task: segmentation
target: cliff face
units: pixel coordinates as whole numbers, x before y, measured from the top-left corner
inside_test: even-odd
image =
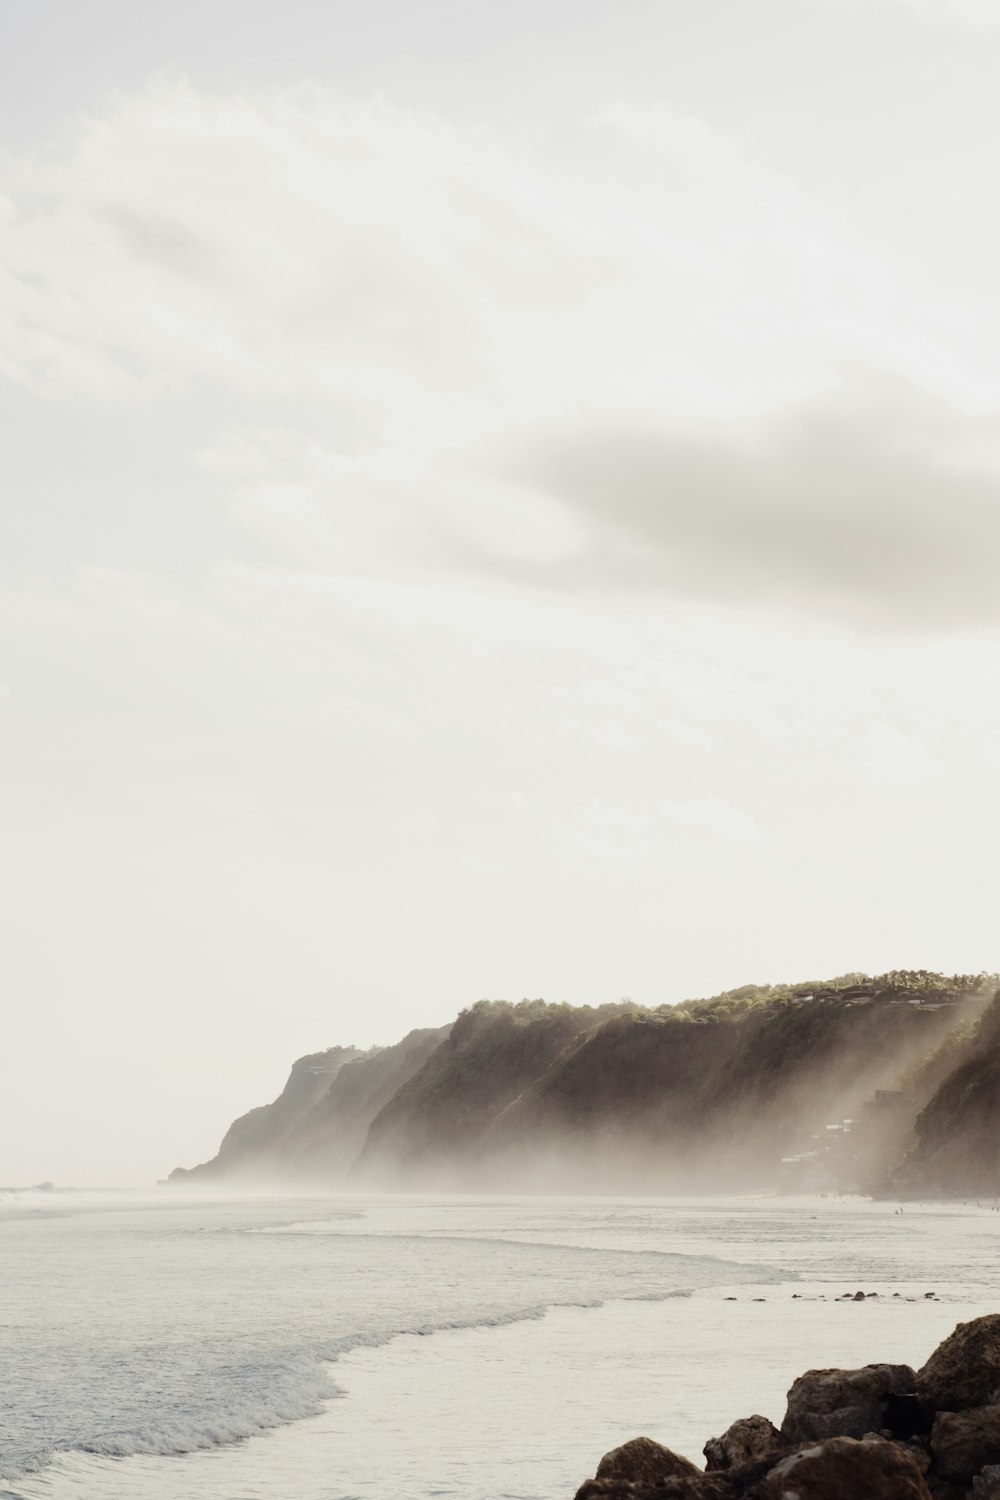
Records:
[[[214,1159],[189,1170],[177,1168],[170,1175],[170,1182],[220,1182],[325,1186],[344,1177],[364,1144],[371,1121],[404,1084],[420,1069],[450,1032],[447,1027],[412,1031],[398,1045],[361,1052],[351,1047],[335,1047],[297,1060],[281,1095],[272,1104],[255,1108],[232,1124]]]
[[[900,1135],[873,1115],[862,1125],[865,1102],[882,1090],[897,1098],[900,1078],[935,1052],[967,1011],[962,1005],[917,1004],[884,992],[789,1000],[733,1017],[668,1011],[650,1014],[616,1007],[613,1014],[477,1007],[457,1022],[450,1040],[373,1121],[355,1175],[389,1185],[421,1182],[434,1185],[672,1190],[775,1186],[785,1154],[815,1159],[825,1154],[828,1127],[840,1132],[844,1118],[858,1122],[850,1149],[840,1140],[838,1158],[816,1164],[827,1173],[822,1185],[854,1187],[879,1164],[882,1145],[894,1150]],[[922,1100],[909,1099],[909,1121]]]
[[[337,1048],[298,1061],[279,1100],[236,1121],[213,1161],[173,1179],[255,1180],[316,1187],[350,1179],[359,1186],[413,1188],[677,1191],[788,1187],[859,1189],[896,1181],[893,1168],[933,1192],[966,1190],[960,1184],[996,1181],[1000,1170],[1000,998],[983,1014],[988,995],[985,976],[955,978],[907,973],[870,980],[856,974],[825,986],[747,988],[705,1001],[648,1011],[626,1002],[597,1009],[531,1002],[479,1002],[450,1027],[412,1032],[395,1046],[364,1053]]]
[[[953,1052],[954,1067],[938,1086],[915,1120],[915,1143],[888,1179],[888,1188],[902,1195],[996,1195],[1000,1190],[1000,990],[973,1031]]]
[[[621,1010],[620,1005],[595,1009],[526,1001],[514,1006],[499,1002],[481,1002],[458,1017],[447,1040],[372,1121],[367,1140],[354,1169],[354,1176],[399,1184],[416,1179],[447,1184],[473,1181],[484,1167],[484,1148],[496,1119],[525,1090],[574,1047],[579,1038]]]
[[[326,1094],[298,1121],[287,1139],[283,1155],[289,1176],[305,1181],[325,1182],[345,1175],[363,1147],[372,1121],[426,1064],[449,1035],[451,1026],[412,1031],[399,1043],[348,1062],[338,1073]]]
[[[272,1103],[254,1108],[231,1124],[214,1158],[191,1169],[177,1168],[170,1175],[170,1181],[194,1181],[265,1179],[280,1175],[285,1143],[297,1124],[327,1092],[345,1065],[361,1055],[354,1047],[332,1047],[323,1052],[304,1056],[294,1063],[282,1093]]]

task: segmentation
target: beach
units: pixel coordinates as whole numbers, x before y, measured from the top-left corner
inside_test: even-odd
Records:
[[[159,1195],[56,1195],[3,1205],[0,1224],[7,1281],[3,1381],[13,1399],[3,1438],[3,1483],[25,1499],[127,1500],[212,1496],[340,1500],[455,1495],[470,1500],[568,1500],[606,1449],[642,1432],[699,1462],[704,1439],[753,1411],[781,1420],[787,1387],[806,1367],[888,1360],[919,1365],[955,1324],[1000,1307],[1000,1214],[977,1204],[897,1205],[838,1198],[590,1199],[384,1197],[191,1199]]]

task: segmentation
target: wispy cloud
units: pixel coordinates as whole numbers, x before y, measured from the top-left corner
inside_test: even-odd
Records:
[[[6,163],[1,315],[7,375],[32,389],[138,403],[199,381],[220,405],[298,402],[295,424],[227,420],[201,454],[237,520],[269,545],[338,573],[411,564],[491,569],[548,586],[642,585],[676,594],[782,604],[865,619],[880,615],[917,623],[994,617],[1000,438],[957,410],[977,381],[985,404],[993,380],[940,325],[925,327],[882,268],[837,239],[805,200],[704,122],[658,108],[609,107],[593,127],[601,144],[586,170],[382,101],[356,105],[316,87],[209,96],[167,77],[86,121],[62,151]]]

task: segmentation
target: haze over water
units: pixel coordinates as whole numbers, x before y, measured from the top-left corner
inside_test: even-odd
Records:
[[[1000,1215],[975,1205],[894,1207],[852,1199],[576,1200],[434,1198],[184,1199],[175,1195],[20,1194],[1,1205],[0,1239],[5,1275],[3,1478],[23,1500],[141,1500],[294,1494],[304,1500],[455,1495],[467,1500],[554,1500],[571,1494],[606,1449],[642,1431],[699,1460],[703,1441],[752,1409],[780,1420],[791,1379],[809,1365],[855,1365],[881,1359],[920,1364],[955,1323],[994,1309],[1000,1292]],[[880,1294],[862,1305],[833,1300],[860,1287]]]

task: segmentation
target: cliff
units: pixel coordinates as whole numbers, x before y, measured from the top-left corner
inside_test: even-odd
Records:
[[[782,1180],[784,1157],[800,1164],[788,1186],[862,1188],[905,1147],[914,1116],[934,1085],[931,1060],[985,1000],[981,987],[865,981],[789,992],[744,990],[709,1002],[648,1012],[626,1004],[591,1013],[533,1002],[513,1007],[484,1002],[459,1018],[448,1041],[374,1119],[354,1175],[386,1185],[677,1191],[776,1186]]]
[[[363,1147],[372,1121],[428,1062],[448,1036],[451,1026],[413,1031],[395,1045],[374,1051],[346,1064],[322,1098],[299,1120],[287,1139],[283,1153],[288,1175],[304,1181],[325,1182],[345,1175]]]
[[[939,1195],[992,1196],[1000,1193],[1000,990],[974,1027],[958,1038],[947,1059],[953,1064],[914,1120],[915,1143],[887,1178],[885,1189],[903,1196]]]
[[[680,1191],[786,1187],[855,1190],[880,1182],[895,1190],[900,1171],[936,1192],[995,1173],[1000,1156],[990,1142],[1000,1111],[1000,1000],[983,1014],[996,977],[897,972],[874,979],[852,974],[825,984],[747,987],[705,1000],[648,1010],[628,1002],[600,1007],[483,1001],[463,1012],[451,1027],[412,1032],[398,1044],[363,1054],[338,1048],[298,1061],[279,1100],[236,1121],[214,1161],[172,1179],[207,1178],[326,1185],[349,1178],[359,1186],[410,1188]]]
[[[190,1169],[176,1168],[170,1175],[170,1181],[195,1181],[258,1179],[280,1176],[284,1145],[296,1125],[328,1091],[344,1066],[362,1055],[354,1047],[331,1047],[325,1051],[305,1056],[295,1061],[283,1090],[273,1102],[253,1109],[230,1125],[215,1157]]]
[[[460,1015],[446,1040],[372,1121],[364,1148],[354,1168],[354,1176],[398,1184],[413,1180],[434,1181],[442,1185],[474,1182],[486,1168],[490,1139],[496,1121],[530,1085],[571,1052],[580,1039],[623,1011],[619,1004],[596,1009],[526,1000],[517,1005],[484,1000]]]
[[[289,1185],[326,1185],[344,1176],[364,1144],[369,1125],[382,1108],[427,1060],[449,1033],[450,1027],[412,1031],[396,1045],[362,1052],[352,1047],[336,1047],[297,1060],[281,1095],[272,1103],[252,1110],[231,1125],[214,1159],[191,1169],[177,1168],[170,1175],[170,1182],[220,1181]]]

